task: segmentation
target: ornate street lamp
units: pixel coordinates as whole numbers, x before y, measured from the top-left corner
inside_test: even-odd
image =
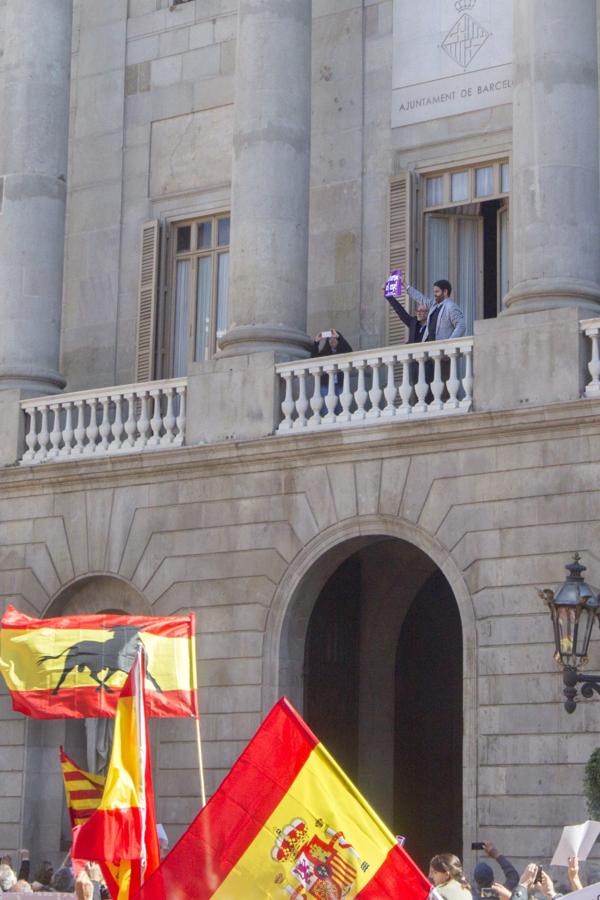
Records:
[[[550,589],[538,590],[539,595],[548,605],[553,623],[555,646],[554,658],[563,670],[564,694],[566,698],[564,705],[567,712],[572,713],[576,708],[577,684],[581,685],[581,695],[586,698],[592,697],[594,692],[600,694],[600,675],[587,675],[579,673],[579,668],[584,666],[588,661],[588,651],[594,621],[599,617],[600,602],[596,593],[583,579],[582,574],[587,568],[579,563],[580,555],[576,552],[573,557],[573,562],[566,565],[568,576],[556,594]]]

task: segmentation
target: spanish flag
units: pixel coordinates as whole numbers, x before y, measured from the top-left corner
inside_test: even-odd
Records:
[[[283,698],[273,709],[226,778],[164,862],[136,896],[136,900],[178,900],[216,898],[223,900],[260,900],[264,898],[314,898],[334,900],[351,897],[403,900],[426,900],[431,889],[429,882],[319,741],[287,701]]]
[[[60,760],[63,776],[67,805],[72,827],[84,824],[98,807],[103,795],[105,780],[103,776],[89,773],[79,768],[60,746]]]
[[[194,639],[195,619],[193,615],[161,618],[119,615],[86,615],[44,619],[30,618],[9,605],[0,622],[0,668],[11,694],[13,709],[35,718],[114,717],[118,696],[140,645],[144,646],[148,661],[146,674],[148,713],[152,717],[197,716],[197,680]]]
[[[73,829],[73,858],[98,861],[103,867],[109,888],[113,896],[118,885],[118,900],[127,900],[159,865],[160,855],[155,818],[150,754],[145,707],[144,673],[144,651],[140,649],[118,700],[112,751],[103,794],[97,809],[83,825]]]

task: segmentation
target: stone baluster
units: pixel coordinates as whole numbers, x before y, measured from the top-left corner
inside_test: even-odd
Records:
[[[306,390],[306,368],[301,368],[294,371],[298,378],[298,397],[296,403],[297,417],[293,427],[296,431],[305,428],[307,423],[306,413],[309,407]]]
[[[106,395],[99,398],[99,400],[102,404],[102,420],[99,429],[99,433],[101,438],[101,442],[96,448],[96,452],[105,454],[109,452],[109,437],[111,433],[110,416],[110,397]]]
[[[176,390],[179,401],[179,407],[178,414],[176,418],[177,434],[174,440],[174,444],[178,446],[182,446],[185,440],[186,416],[186,386],[179,386]]]
[[[365,386],[365,373],[366,359],[359,359],[355,366],[358,373],[358,378],[357,387],[354,396],[356,408],[351,417],[353,421],[363,421],[366,417],[367,413],[365,407],[368,396]]]
[[[96,452],[97,446],[97,442],[99,431],[97,420],[97,410],[98,402],[97,398],[91,398],[88,402],[90,413],[89,422],[86,431],[87,444],[84,447],[84,455],[92,455]]]
[[[310,400],[310,406],[313,414],[309,420],[309,428],[315,429],[321,425],[321,413],[324,403],[323,398],[321,395],[321,377],[322,369],[320,367],[313,372],[314,380],[314,388],[312,396]]]
[[[136,442],[136,447],[142,449],[146,446],[148,439],[148,434],[150,427],[150,421],[148,411],[148,390],[141,390],[138,395],[140,399],[140,414],[137,426],[138,436]]]
[[[336,410],[338,402],[338,398],[335,389],[336,384],[335,380],[337,372],[337,364],[327,364],[323,366],[323,370],[328,376],[328,390],[325,401],[327,412],[323,420],[323,424],[334,424],[336,421]]]
[[[350,388],[350,376],[351,362],[344,362],[340,364],[339,369],[343,374],[343,383],[342,392],[339,398],[341,407],[341,411],[337,416],[337,422],[347,422],[351,421],[352,417],[350,410],[353,398]]]
[[[464,349],[465,369],[465,375],[463,376],[462,383],[464,393],[464,397],[460,402],[460,408],[466,410],[470,410],[472,406],[473,374],[472,351],[472,345]]]
[[[600,328],[596,327],[586,330],[587,335],[591,341],[591,359],[588,365],[588,370],[592,380],[587,385],[585,389],[585,397],[596,397],[600,392]]]
[[[75,427],[74,435],[76,443],[70,453],[75,456],[79,456],[83,455],[84,449],[84,442],[86,433],[84,421],[85,415],[85,403],[82,399],[74,401],[77,412],[77,419]]]
[[[174,405],[173,401],[174,395],[174,387],[169,387],[166,392],[167,396],[167,407],[163,422],[165,432],[161,439],[161,445],[169,445],[173,443],[174,439],[174,430],[176,422],[174,412]]]
[[[124,430],[122,415],[122,401],[123,395],[118,393],[110,396],[114,403],[114,417],[111,429],[113,440],[110,445],[109,452],[115,452],[121,449],[122,445],[122,437]]]
[[[387,374],[387,379],[384,394],[386,401],[386,405],[380,414],[384,417],[393,417],[396,413],[395,404],[397,393],[397,388],[395,383],[394,362],[395,356],[386,360]]]
[[[29,462],[34,460],[36,455],[35,448],[37,443],[36,422],[36,406],[27,407],[25,411],[27,416],[29,417],[29,428],[26,435],[25,441],[28,448],[23,457],[24,462]]]
[[[417,397],[417,402],[413,409],[413,413],[425,413],[428,409],[426,399],[428,393],[429,387],[426,381],[426,376],[425,367],[427,355],[425,351],[420,351],[416,355],[418,359],[418,379],[415,386],[415,390]]]
[[[149,392],[153,400],[153,414],[150,423],[152,430],[152,434],[148,440],[148,446],[159,446],[160,442],[160,432],[162,427],[161,402],[161,392],[157,389],[153,389]]]
[[[397,410],[397,414],[403,416],[409,416],[412,412],[411,400],[413,393],[413,387],[411,384],[411,366],[413,359],[411,353],[402,359],[402,379],[399,392],[401,404]]]
[[[444,409],[449,410],[453,410],[459,408],[458,393],[460,386],[460,381],[458,377],[458,358],[459,352],[458,348],[454,347],[448,353],[450,360],[450,370],[448,379],[446,385],[449,396],[444,405]]]
[[[380,406],[381,399],[383,395],[383,391],[380,384],[380,376],[381,358],[368,359],[366,364],[371,368],[372,376],[372,384],[369,392],[370,408],[367,414],[367,418],[371,419],[380,417],[381,413]]]
[[[128,415],[124,425],[125,432],[127,437],[123,444],[124,447],[135,448],[137,427],[135,413],[136,397],[133,392],[129,392],[123,396],[127,403]]]
[[[51,448],[48,453],[48,458],[53,459],[58,457],[59,453],[62,435],[60,420],[60,412],[61,406],[60,402],[55,404],[50,404],[50,408],[53,414],[53,424],[52,431],[50,435],[51,444]]]
[[[442,379],[441,366],[442,350],[435,350],[431,352],[430,356],[434,361],[434,373],[431,385],[431,390],[433,398],[428,405],[429,411],[438,411],[443,409],[443,403],[441,399],[444,389],[444,383]]]
[[[73,428],[72,417],[73,403],[68,401],[61,405],[65,411],[65,423],[62,435],[63,441],[63,446],[60,452],[60,456],[68,457],[71,453],[74,434]]]
[[[38,438],[39,444],[39,448],[36,454],[36,459],[42,461],[46,459],[48,455],[48,445],[50,437],[48,422],[48,406],[44,403],[41,407],[41,421],[40,430]]]
[[[293,425],[292,417],[295,410],[295,403],[293,397],[293,371],[286,371],[283,376],[285,383],[285,394],[284,399],[281,405],[282,412],[284,417],[278,428],[279,433],[289,432],[292,431]]]

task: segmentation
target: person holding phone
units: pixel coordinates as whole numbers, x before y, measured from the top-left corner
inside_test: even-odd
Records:
[[[332,328],[331,330],[321,332],[315,336],[311,357],[326,357],[331,355],[348,353],[352,352],[352,348],[348,342],[338,330]],[[343,387],[343,377],[340,372],[336,371],[333,375],[336,397],[341,394]],[[321,385],[320,390],[322,398],[326,397],[329,391],[329,373],[323,372],[321,378]],[[335,409],[336,414],[342,410],[338,401]]]
[[[519,882],[519,876],[517,871],[510,861],[504,856],[500,854],[496,847],[489,841],[472,843],[472,850],[483,850],[489,858],[495,860],[502,869],[505,878],[504,885],[500,885],[495,879],[492,867],[484,861],[477,862],[473,874],[474,885],[483,899],[490,895],[491,889],[500,897],[508,897]]]
[[[519,882],[511,894],[511,900],[528,900],[528,895],[541,891],[548,900],[555,900],[562,895],[555,891],[553,882],[549,875],[545,872],[541,866],[536,863],[529,863],[524,870],[519,879]]]

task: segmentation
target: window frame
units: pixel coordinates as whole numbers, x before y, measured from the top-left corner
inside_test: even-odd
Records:
[[[415,271],[426,294],[430,286],[426,283],[428,267],[427,215],[437,214],[443,216],[444,212],[461,207],[467,207],[495,200],[502,200],[502,206],[498,212],[505,210],[508,217],[508,277],[509,291],[512,284],[512,236],[510,226],[510,202],[512,182],[512,159],[508,147],[504,152],[453,160],[445,164],[438,160],[433,164],[417,167],[417,200],[415,242],[416,265]],[[451,175],[465,171],[469,172],[469,194],[467,200],[451,201]],[[476,196],[476,171],[488,167],[494,167],[493,177],[494,193],[482,197]],[[443,201],[438,204],[427,205],[427,178],[443,177]],[[508,191],[502,191],[502,167],[505,163],[509,166],[508,177]],[[497,315],[503,310],[498,272],[497,305]],[[483,316],[483,292],[481,287],[481,296],[478,300],[477,319]],[[500,259],[500,238],[498,234],[497,241],[497,258]],[[456,271],[457,263],[456,259],[449,269]],[[453,284],[457,280],[448,275],[449,279]],[[468,216],[472,214],[466,210],[463,215]],[[452,260],[452,248],[449,252]]]
[[[482,159],[460,163],[454,163],[446,167],[437,167],[430,170],[421,170],[420,175],[423,182],[420,213],[423,215],[428,212],[441,211],[446,209],[510,197],[510,185],[508,191],[502,191],[502,165],[511,163],[510,158],[505,155],[491,159]],[[476,170],[493,167],[493,192],[485,196],[477,196],[476,191]],[[468,195],[467,199],[452,201],[451,196],[451,186],[452,176],[466,171],[468,175]],[[442,177],[443,181],[443,198],[441,204],[427,204],[427,185],[428,179]]]
[[[165,264],[166,278],[162,289],[164,314],[161,323],[160,369],[163,378],[173,374],[175,347],[175,330],[177,299],[177,263],[186,260],[190,262],[188,321],[186,327],[187,365],[212,359],[217,351],[218,277],[219,257],[230,252],[232,243],[218,245],[218,222],[228,219],[231,227],[230,210],[219,210],[203,215],[194,215],[165,221]],[[202,360],[195,360],[197,329],[198,276],[199,260],[211,256],[212,262],[208,345],[210,349]],[[211,246],[207,248],[197,248],[198,225],[211,222]],[[190,249],[186,251],[177,251],[177,238],[178,230],[190,225]]]

